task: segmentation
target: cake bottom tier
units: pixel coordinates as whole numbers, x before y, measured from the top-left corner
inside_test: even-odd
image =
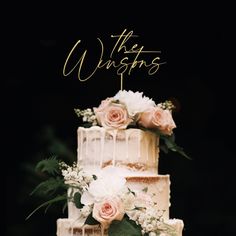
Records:
[[[94,226],[89,225],[85,225],[82,227],[77,226],[75,221],[76,220],[64,218],[66,219],[58,219],[57,222],[57,236],[108,236],[108,235],[107,231],[103,231],[99,225],[92,225]],[[179,219],[169,219],[164,222],[173,228],[175,233],[174,235],[177,236],[182,236],[182,233],[184,225],[183,221]],[[160,234],[163,236],[171,236],[174,234],[165,233]]]

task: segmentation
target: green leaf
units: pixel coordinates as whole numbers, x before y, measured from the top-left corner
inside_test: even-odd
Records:
[[[172,138],[170,137],[172,136],[162,136],[163,140],[164,138],[165,145],[166,145],[168,149],[173,149],[176,145]]]
[[[190,157],[184,152],[182,147],[178,146],[175,142],[175,138],[174,135],[169,136],[163,135],[160,136],[160,137],[164,142],[167,148],[168,149],[169,149],[174,152],[178,152],[178,153],[186,158],[191,160],[191,157]],[[163,146],[162,149],[163,151]]]
[[[87,123],[83,123],[81,126],[85,127],[83,128],[88,128],[92,127],[92,123],[86,122]]]
[[[81,203],[81,194],[78,192],[77,191],[74,195],[74,202],[76,207],[80,209],[83,208],[84,204]]]
[[[111,236],[140,236],[142,235],[141,231],[141,227],[127,217],[124,217],[121,221],[115,220],[113,221],[108,230],[108,235]]]
[[[97,220],[93,218],[92,213],[90,213],[85,222],[85,224],[91,225],[95,225],[100,224]]]
[[[161,145],[159,146],[162,151],[166,154],[168,154],[169,150],[166,145]]]
[[[192,160],[192,158],[184,152],[182,147],[177,146],[175,147],[176,151],[177,152],[183,156],[190,160]]]
[[[35,169],[37,170],[35,171],[47,172],[49,174],[54,175],[59,173],[60,171],[59,166],[59,162],[56,158],[56,156],[53,156],[50,158],[42,160],[39,162],[37,164]]]
[[[64,181],[63,179],[59,177],[53,178],[52,177],[47,180],[42,182],[38,185],[36,187],[31,193],[30,195],[37,194],[37,195],[42,196],[52,195],[58,190],[61,188],[62,189],[67,189],[67,187],[64,183]]]
[[[97,180],[97,176],[96,175],[92,175],[93,179],[96,180]]]
[[[60,195],[48,201],[47,201],[39,206],[26,217],[26,221],[27,220],[37,211],[43,207],[47,207],[46,209],[46,211],[48,207],[52,204],[60,201],[64,201],[67,200],[67,194],[63,194],[65,195]]]
[[[183,150],[184,149],[175,144],[175,137],[174,133],[171,135],[164,135],[157,129],[148,129],[143,127],[139,127],[141,130],[148,131],[155,133],[156,135],[160,137],[160,139],[164,141],[164,145],[160,145],[160,149],[166,154],[168,153],[168,150],[170,150],[174,152],[178,152],[178,153],[186,158],[191,160],[191,157],[186,154]]]
[[[62,211],[64,214],[67,207],[68,206],[67,201],[66,201],[63,206]]]

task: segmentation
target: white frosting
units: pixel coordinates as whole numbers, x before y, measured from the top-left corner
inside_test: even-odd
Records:
[[[93,126],[94,127],[87,128],[79,127],[77,132],[78,134],[78,147],[77,151],[78,157],[78,162],[80,162],[84,169],[89,171],[96,172],[108,165],[119,167],[133,171],[138,171],[139,173],[145,171],[146,174],[157,174],[158,170],[158,166],[159,148],[158,149],[159,140],[156,135],[148,131],[143,131],[139,129],[112,130],[103,129],[103,127]]]
[[[67,207],[68,205],[68,218],[71,219],[75,219],[73,220],[79,219],[80,215],[79,209],[76,207],[72,200],[68,200],[71,198],[68,198]],[[78,190],[73,188],[69,188],[68,191],[68,196],[73,196]]]
[[[92,226],[86,225],[82,227],[77,226],[75,221],[71,219],[58,219],[57,222],[57,236],[108,236],[107,232],[104,232],[104,231],[100,226],[96,225]],[[173,220],[168,220],[164,222],[168,224],[174,229],[175,233],[174,236],[182,236],[182,233],[184,225],[183,221],[178,219],[171,219]],[[171,235],[165,234],[161,234],[165,236],[169,236]]]
[[[78,136],[78,142],[77,157],[78,163],[84,168],[82,169],[90,174],[98,174],[107,166],[114,166],[116,170],[115,174],[120,173],[118,174],[126,178],[128,187],[135,192],[147,189],[147,192],[152,199],[156,204],[156,206],[163,218],[164,222],[171,226],[176,233],[175,236],[182,236],[182,232],[184,225],[182,220],[174,219],[169,219],[170,195],[170,180],[169,175],[158,175],[159,139],[156,135],[148,131],[143,131],[139,129],[113,130],[107,130],[101,127],[94,126],[90,128],[85,128],[79,127],[77,132]],[[80,220],[80,212],[78,208],[76,208],[73,202],[68,201],[68,219],[57,219],[57,236],[107,236],[107,233],[98,225],[92,226],[83,224]],[[68,195],[74,194],[72,189],[68,189]]]
[[[84,225],[82,228],[79,223],[79,226],[77,221],[73,219],[58,219],[57,222],[57,236],[106,236],[108,235],[106,231],[105,233],[104,230],[98,225]]]
[[[156,203],[156,206],[158,210],[162,216],[164,220],[168,220],[169,218],[170,195],[170,182],[169,175],[157,175],[159,176],[155,176],[149,177],[151,176],[143,177],[139,176],[129,177],[126,178],[127,180],[126,184],[132,191],[139,192],[143,191],[143,189],[147,189],[147,194],[151,197],[153,202]]]
[[[165,222],[170,225],[175,229],[176,235],[182,235],[182,233],[184,226],[184,222],[182,220],[178,219],[168,219],[170,220],[166,221]]]

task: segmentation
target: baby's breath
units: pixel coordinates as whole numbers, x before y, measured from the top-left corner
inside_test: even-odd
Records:
[[[79,189],[84,191],[87,190],[89,185],[93,179],[93,176],[88,174],[84,172],[82,168],[75,162],[74,162],[72,166],[70,166],[63,162],[60,162],[59,165],[61,169],[62,176],[64,177],[65,184],[66,184],[79,188]]]
[[[173,103],[169,100],[164,101],[166,102],[161,103],[160,102],[157,106],[165,110],[169,110],[172,111],[175,107]]]
[[[83,110],[79,109],[74,109],[74,110],[78,117],[82,117],[83,122],[87,123],[91,123],[93,126],[97,125],[97,122],[96,117],[94,111],[90,108],[88,108]]]

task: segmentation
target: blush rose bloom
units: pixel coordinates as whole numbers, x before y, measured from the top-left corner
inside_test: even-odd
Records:
[[[149,109],[141,114],[141,115],[138,121],[138,124],[146,128],[158,128],[162,133],[163,134],[167,135],[171,135],[173,131],[174,128],[176,128],[175,122],[173,120],[171,112],[169,110],[165,110],[159,107],[154,107],[150,109]]]
[[[119,129],[126,129],[128,125],[132,122],[132,119],[129,118],[128,113],[126,107],[122,104],[112,102],[108,101],[105,100],[99,107],[94,109],[95,114],[99,125],[103,126],[105,128],[110,129],[108,128]]]
[[[109,227],[109,226],[113,220],[117,220],[121,221],[123,219],[125,212],[123,204],[121,200],[117,197],[112,197],[114,198],[109,198],[105,199],[101,202],[95,203],[93,209],[92,215],[94,219],[101,223],[101,224],[105,229]]]

